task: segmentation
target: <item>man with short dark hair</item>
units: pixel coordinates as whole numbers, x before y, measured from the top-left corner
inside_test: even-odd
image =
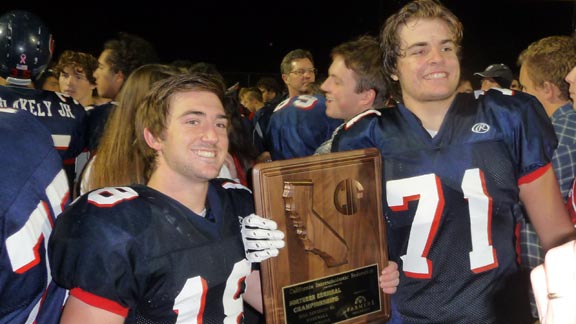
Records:
[[[158,59],[156,51],[151,43],[141,37],[127,33],[119,33],[117,37],[109,40],[105,42],[103,50],[98,58],[98,67],[94,72],[94,77],[96,80],[96,88],[99,96],[105,98],[115,100],[121,89],[131,72],[140,66],[150,63],[156,63]],[[88,130],[89,136],[87,145],[89,150],[93,152],[97,147],[106,122],[110,112],[115,106],[115,101],[96,106],[88,112]]]

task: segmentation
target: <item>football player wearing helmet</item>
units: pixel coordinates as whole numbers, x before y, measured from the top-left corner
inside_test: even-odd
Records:
[[[2,184],[0,188],[0,222],[2,229],[0,233],[1,244],[0,261],[0,323],[22,324],[27,323],[42,323],[53,324],[58,323],[66,292],[52,282],[48,264],[47,248],[48,240],[57,217],[68,202],[69,193],[65,174],[62,168],[62,162],[54,147],[49,133],[36,118],[27,112],[13,109],[0,108],[0,151],[4,153],[0,155],[0,177]]]
[[[391,88],[400,103],[394,108],[367,115],[342,130],[333,140],[332,152],[376,146],[381,152],[383,169],[383,201],[387,227],[390,258],[399,264],[400,280],[397,292],[392,296],[393,308],[391,323],[525,323],[531,320],[527,290],[529,282],[521,281],[516,250],[517,206],[521,200],[546,250],[575,237],[575,232],[567,215],[550,161],[557,142],[553,128],[543,108],[534,97],[507,90],[490,90],[477,98],[472,94],[456,93],[460,72],[459,52],[462,35],[462,25],[452,12],[434,0],[417,0],[409,3],[388,18],[381,32],[385,76],[391,79]]]
[[[210,323],[243,322],[243,298],[257,309],[262,310],[258,271],[251,272],[251,262],[259,262],[278,253],[277,249],[283,246],[283,234],[275,229],[275,223],[255,215],[251,192],[243,186],[229,180],[216,179],[228,151],[228,118],[223,107],[224,91],[223,85],[205,74],[186,74],[158,81],[137,111],[135,120],[136,138],[135,148],[140,154],[138,163],[145,165],[142,172],[147,184],[97,189],[77,199],[58,221],[50,241],[50,259],[55,282],[71,291],[63,312],[62,323],[85,323],[93,321],[112,323]]]
[[[49,30],[38,17],[29,12],[23,11],[11,11],[0,16],[0,76],[7,81],[7,86],[0,86],[0,107],[9,107],[28,111],[37,117],[48,129],[52,135],[54,145],[61,155],[70,185],[73,183],[75,158],[81,153],[85,146],[86,113],[83,107],[70,96],[49,91],[31,89],[32,80],[39,76],[44,70],[52,57],[53,49],[53,40]]]

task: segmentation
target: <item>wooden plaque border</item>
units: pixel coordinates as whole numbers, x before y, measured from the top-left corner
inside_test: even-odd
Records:
[[[379,151],[372,148],[257,164],[253,170],[254,195],[257,214],[276,221],[279,229],[286,234],[286,246],[280,250],[280,256],[261,262],[261,276],[266,322],[275,324],[286,323],[286,317],[283,300],[283,287],[348,272],[374,264],[378,265],[378,274],[388,263],[385,221],[382,212],[382,163]],[[379,310],[341,321],[338,323],[383,323],[390,319],[390,298],[377,287],[380,301]],[[290,188],[307,182],[312,209],[320,217],[294,215],[294,211],[288,210],[300,208],[307,199],[290,199]],[[309,225],[314,229],[301,231],[295,221]],[[310,223],[312,218],[316,221],[315,225]],[[328,230],[322,229],[327,224]]]

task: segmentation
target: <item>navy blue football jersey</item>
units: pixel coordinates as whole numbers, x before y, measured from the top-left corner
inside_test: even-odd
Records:
[[[239,217],[244,217],[254,212],[253,198],[250,191],[244,187],[228,180],[216,179],[210,181],[207,202],[207,213],[205,217],[199,216],[175,200],[149,187],[138,185],[128,187],[106,188],[95,190],[78,198],[59,218],[50,241],[50,260],[55,282],[70,290],[72,295],[92,305],[126,317],[126,323],[201,323],[212,324],[230,322],[243,322],[243,308],[242,294],[245,289],[244,280],[251,270],[251,264],[246,260],[240,229]]]
[[[265,103],[264,106],[254,113],[254,116],[252,121],[253,125],[252,136],[252,142],[256,148],[259,154],[268,151],[267,146],[265,142],[265,132],[268,126],[269,121],[272,114],[276,106],[273,106],[269,103]]]
[[[459,94],[452,103],[437,134],[433,138],[422,126],[418,118],[401,104],[394,108],[367,112],[361,118],[353,119],[334,137],[332,152],[376,146],[381,152],[383,163],[383,201],[388,234],[389,254],[391,259],[398,262],[401,276],[398,291],[392,297],[401,315],[394,322],[416,323],[516,323],[524,310],[528,310],[527,287],[519,282],[515,230],[517,225],[514,211],[519,201],[519,185],[536,178],[549,168],[552,154],[558,143],[548,117],[535,97],[524,94],[491,90],[476,99],[472,94]]]
[[[23,323],[58,323],[66,291],[52,283],[48,265],[47,244],[56,218],[68,202],[68,187],[65,173],[62,169],[62,161],[54,147],[49,133],[41,123],[29,113],[12,109],[0,109],[0,153],[0,182],[0,234],[2,242],[0,256],[0,323],[18,324]]]
[[[104,131],[106,123],[112,110],[116,106],[116,102],[108,102],[103,104],[91,107],[87,112],[88,116],[87,128],[88,136],[87,143],[87,147],[89,151],[94,152],[98,146],[101,137]]]
[[[85,146],[86,118],[86,112],[83,106],[71,97],[62,93],[18,87],[0,86],[0,107],[9,107],[27,111],[39,118],[39,119],[51,133],[56,148],[64,161],[75,158],[81,153]]]
[[[273,160],[281,160],[309,156],[313,155],[315,151],[320,145],[331,137],[333,132],[342,122],[342,120],[330,118],[326,116],[326,104],[324,96],[308,95],[303,95],[295,97],[289,98],[280,103],[275,109],[271,117],[267,128],[265,141]]]
[[[37,117],[51,133],[54,145],[60,154],[63,161],[70,188],[72,187],[75,176],[75,158],[82,152],[86,145],[86,139],[85,135],[87,123],[86,112],[83,106],[71,97],[62,93],[12,86],[0,86],[0,108],[8,107],[27,111]]]

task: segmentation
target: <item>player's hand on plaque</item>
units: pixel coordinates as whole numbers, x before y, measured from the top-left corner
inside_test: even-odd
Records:
[[[246,258],[251,262],[260,262],[269,258],[277,256],[279,252],[278,249],[284,247],[284,233],[277,229],[277,225],[275,221],[261,217],[255,214],[251,214],[241,220],[241,230],[244,246],[246,253]]]
[[[380,286],[383,292],[387,294],[394,294],[396,291],[399,284],[399,275],[398,266],[396,262],[392,261],[388,261],[388,265],[382,270],[379,279]]]

